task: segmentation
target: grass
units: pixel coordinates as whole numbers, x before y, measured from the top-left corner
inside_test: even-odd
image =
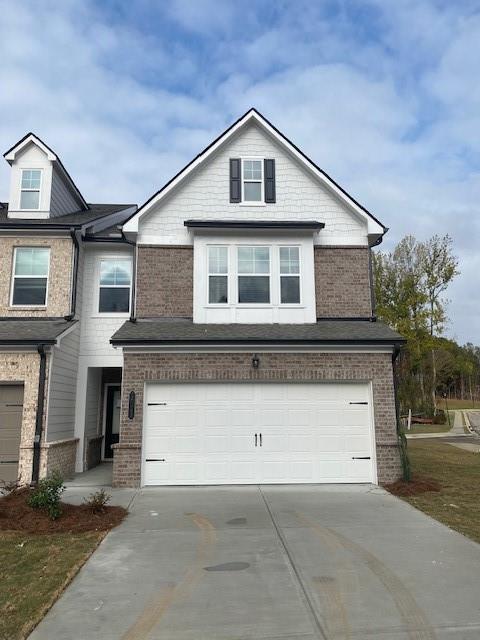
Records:
[[[446,432],[450,430],[451,426],[447,424],[412,424],[410,430],[405,430],[405,434],[418,434],[441,433]]]
[[[480,402],[477,398],[474,403],[468,399],[447,399],[448,409],[480,409]],[[437,398],[437,408],[445,410],[445,398]]]
[[[417,508],[457,531],[480,543],[480,454],[465,451],[445,443],[429,440],[411,440],[407,443],[414,477],[423,476],[437,481],[442,487],[439,492],[430,492],[403,498]]]
[[[19,532],[7,532],[0,532],[0,640],[19,640],[25,638],[40,620],[97,546],[106,532],[90,532],[78,534],[65,534],[37,535]]]

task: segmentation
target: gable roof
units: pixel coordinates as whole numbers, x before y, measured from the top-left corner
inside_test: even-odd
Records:
[[[382,236],[389,230],[375,216],[359,203],[271,123],[255,108],[251,108],[194,158],[158,191],[141,206],[138,210],[124,225],[124,231],[136,233],[138,229],[138,220],[166,196],[196,168],[205,161],[223,144],[228,140],[242,127],[251,122],[256,123],[265,130],[285,148],[292,155],[304,165],[319,181],[323,185],[333,193],[356,214],[368,222],[368,234]]]
[[[50,161],[56,163],[60,171],[66,179],[80,203],[80,208],[84,210],[88,210],[89,206],[87,203],[57,154],[44,142],[35,134],[31,132],[29,132],[20,140],[3,154],[5,159],[11,164],[15,161],[15,156],[31,143],[34,144],[42,150]]]

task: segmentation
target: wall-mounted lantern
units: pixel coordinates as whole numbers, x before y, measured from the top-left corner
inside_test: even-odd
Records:
[[[254,354],[252,358],[252,366],[254,369],[258,369],[260,362],[260,360],[257,354]]]
[[[135,412],[135,393],[136,392],[132,391],[129,393],[128,410],[128,417],[130,420],[134,418]]]

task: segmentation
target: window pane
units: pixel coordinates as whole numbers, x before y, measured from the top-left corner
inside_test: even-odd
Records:
[[[214,273],[224,274],[228,273],[228,251],[227,247],[209,247],[209,273]]]
[[[39,209],[39,191],[21,191],[20,208],[22,209]]]
[[[110,288],[106,287],[100,289],[99,308],[99,312],[128,312],[129,308],[130,288],[124,287]]]
[[[244,179],[249,180],[261,180],[262,176],[262,161],[258,160],[244,160]]]
[[[124,261],[116,264],[115,273],[115,285],[130,285],[131,275],[131,263]]]
[[[15,252],[15,275],[31,275],[48,276],[49,248],[24,248],[17,248]]]
[[[130,285],[131,277],[131,265],[130,261],[122,260],[102,260],[100,270],[100,285]]]
[[[243,274],[252,273],[270,273],[270,259],[269,261],[270,252],[268,247],[238,247],[238,272]]]
[[[40,182],[41,170],[23,170],[22,175],[22,184],[21,182],[22,189],[40,189]]]
[[[269,260],[269,247],[255,247],[254,250],[255,261],[254,265],[254,273],[269,273],[270,269]]]
[[[238,247],[238,269],[239,273],[254,273],[254,247]]]
[[[228,303],[228,282],[227,276],[209,276],[209,303],[214,304]]]
[[[299,273],[299,247],[280,247],[280,273],[285,274],[295,273]]]
[[[261,182],[244,182],[244,197],[245,201],[261,201]]]
[[[238,281],[239,299],[239,303],[270,303],[270,278],[267,276],[239,276]]]
[[[300,282],[298,276],[281,276],[281,303],[288,304],[296,304],[300,303]]]
[[[47,278],[16,278],[14,282],[13,305],[45,305],[46,295]]]

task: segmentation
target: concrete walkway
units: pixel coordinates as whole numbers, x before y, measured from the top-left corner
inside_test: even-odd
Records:
[[[85,639],[126,640],[472,640],[480,638],[480,613],[478,590],[480,571],[480,547],[378,488],[367,486],[241,486],[233,487],[144,489],[134,494],[129,517],[119,528],[111,532],[31,636],[31,640],[81,640]]]
[[[456,410],[449,413],[454,413],[454,419],[452,428],[448,431],[433,433],[412,433],[406,432],[407,439],[422,439],[435,438],[462,437],[470,435],[465,431],[462,413],[464,413],[460,410]]]

